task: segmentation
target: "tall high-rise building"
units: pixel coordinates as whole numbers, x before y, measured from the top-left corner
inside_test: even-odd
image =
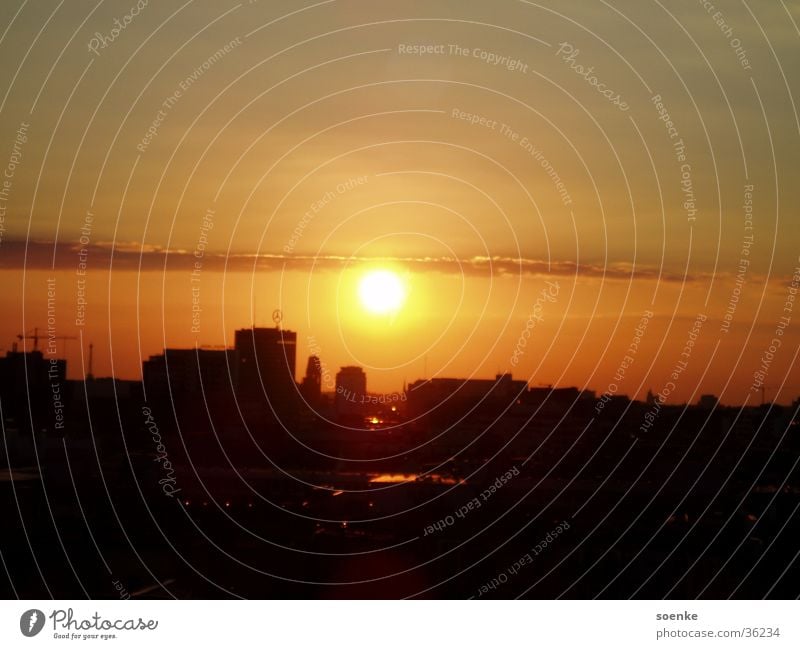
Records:
[[[297,390],[295,381],[296,359],[296,333],[291,331],[278,328],[254,328],[235,331],[235,348],[238,353],[239,365],[239,394],[243,399],[260,401],[266,399],[275,407],[289,399],[294,399]]]
[[[304,399],[310,404],[315,404],[319,402],[321,396],[322,374],[322,367],[319,357],[313,355],[308,358],[306,373],[302,383],[302,394]]]
[[[345,366],[340,369],[336,376],[336,389],[335,402],[337,415],[348,417],[357,416],[364,412],[364,405],[367,394],[366,389],[366,375],[361,367],[355,366]]]

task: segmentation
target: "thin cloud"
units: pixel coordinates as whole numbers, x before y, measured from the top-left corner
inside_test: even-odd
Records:
[[[685,280],[682,274],[664,271],[654,267],[621,263],[612,263],[605,266],[596,264],[580,264],[567,260],[547,260],[498,256],[476,256],[464,258],[444,257],[356,257],[332,255],[268,254],[223,254],[206,252],[200,259],[191,251],[178,249],[168,250],[160,247],[132,242],[100,242],[85,246],[73,243],[63,243],[56,245],[52,242],[7,240],[0,245],[0,269],[63,270],[77,267],[79,253],[84,249],[90,270],[111,268],[122,271],[179,271],[192,269],[196,261],[201,260],[203,271],[249,272],[340,271],[348,267],[369,264],[389,263],[401,265],[413,272],[435,272],[445,274],[462,274],[472,276],[491,276],[548,275],[587,278],[605,278],[615,280],[645,279],[678,282]],[[694,281],[701,278],[697,275],[686,276],[686,281]]]

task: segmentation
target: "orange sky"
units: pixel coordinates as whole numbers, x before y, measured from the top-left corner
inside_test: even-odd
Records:
[[[232,345],[233,331],[253,322],[270,326],[272,309],[282,309],[285,327],[298,332],[298,379],[313,336],[329,366],[363,365],[371,389],[391,391],[425,374],[487,377],[506,370],[537,383],[606,389],[618,369],[644,311],[655,313],[620,391],[641,397],[664,386],[698,312],[708,317],[671,401],[696,400],[700,393],[714,392],[727,404],[762,398],[752,382],[783,316],[792,319],[764,379],[766,396],[787,402],[800,393],[796,359],[800,314],[785,305],[800,252],[797,173],[800,129],[792,93],[800,82],[796,44],[797,3],[724,8],[728,34],[695,2],[668,10],[640,3],[411,2],[400,5],[330,1],[304,11],[291,2],[242,4],[200,1],[180,10],[150,2],[105,48],[87,47],[130,10],[130,1],[62,8],[5,3],[1,8],[4,99],[0,97],[0,168],[8,183],[0,200],[1,346],[8,348],[18,332],[47,325],[46,278],[57,277],[57,333],[95,342],[95,373],[137,378],[141,359],[168,346]],[[369,315],[355,298],[358,279],[371,268],[392,268],[410,289],[407,303],[394,317]],[[81,247],[86,248],[86,323],[76,323]],[[560,286],[532,329],[525,324],[548,281]],[[70,377],[81,376],[77,340],[67,345]],[[199,335],[192,331],[192,288],[202,310]],[[720,325],[735,293],[738,300],[728,333]],[[625,99],[626,111],[602,94],[602,87]],[[739,286],[736,275],[745,256],[748,264]],[[521,335],[527,347],[511,363]]]

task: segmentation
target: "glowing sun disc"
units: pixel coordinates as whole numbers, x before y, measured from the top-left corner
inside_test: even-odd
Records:
[[[387,270],[375,270],[368,273],[359,281],[358,294],[362,305],[367,311],[377,314],[384,314],[398,311],[404,304],[406,297],[406,292],[402,280],[394,273]]]

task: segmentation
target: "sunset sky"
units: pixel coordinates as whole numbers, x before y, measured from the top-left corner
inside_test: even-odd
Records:
[[[298,332],[298,380],[314,342],[327,366],[363,365],[370,390],[391,392],[423,376],[489,377],[508,371],[532,384],[574,385],[603,393],[619,369],[645,312],[653,313],[618,391],[638,398],[665,386],[699,313],[707,318],[669,402],[696,401],[702,393],[715,393],[727,404],[761,402],[753,379],[774,339],[780,339],[763,381],[766,398],[788,403],[800,394],[800,305],[788,301],[800,280],[800,120],[790,90],[800,84],[798,1],[708,3],[464,1],[360,2],[153,2],[102,2],[10,2],[0,4],[2,79],[0,109],[0,255],[0,347],[8,349],[21,331],[47,330],[47,279],[56,277],[55,335],[81,338],[58,342],[72,378],[82,378],[81,354],[94,342],[95,375],[139,379],[142,359],[167,347],[232,345],[235,328],[272,324],[272,312],[281,309],[284,327]],[[375,269],[391,270],[403,283],[407,299],[392,313],[372,314],[358,298],[358,282]],[[81,325],[79,296],[88,303]]]

